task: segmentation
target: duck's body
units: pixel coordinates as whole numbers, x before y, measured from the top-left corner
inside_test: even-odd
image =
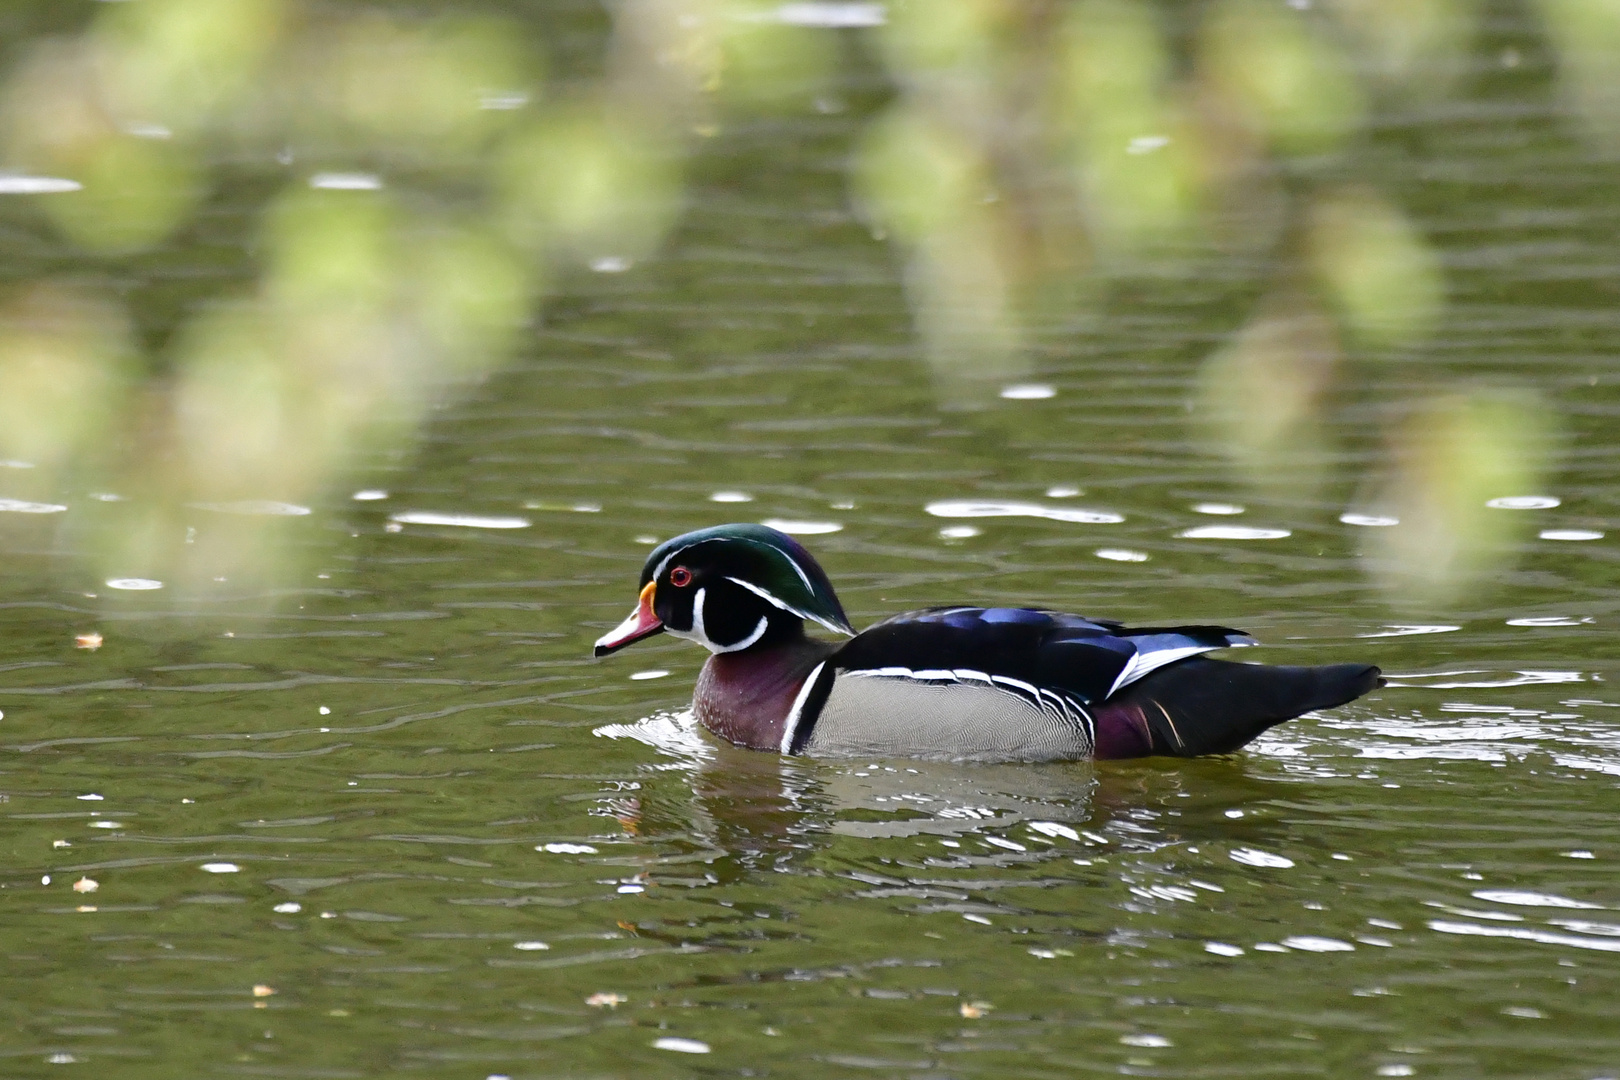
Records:
[[[1240,631],[1211,626],[1136,629],[1061,613],[1021,608],[936,608],[896,616],[854,635],[821,568],[796,541],[764,526],[733,525],[688,534],[659,546],[644,569],[641,602],[629,620],[596,643],[599,656],[662,630],[699,640],[713,651],[695,686],[694,712],[704,727],[743,747],[814,756],[901,756],[991,761],[1183,756],[1234,751],[1277,723],[1357,698],[1380,683],[1378,668],[1353,663],[1308,668],[1253,665],[1209,659],[1205,652],[1255,643]],[[841,644],[811,639],[802,630],[807,619],[852,637]]]

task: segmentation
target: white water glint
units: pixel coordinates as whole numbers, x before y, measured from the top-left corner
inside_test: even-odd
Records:
[[[633,681],[641,681],[657,679],[666,677],[671,673],[667,670],[661,669],[649,669],[631,673],[628,678]]]
[[[843,524],[828,522],[774,519],[765,519],[761,524],[790,535],[824,535],[842,531]]]
[[[939,531],[939,536],[944,539],[967,539],[981,535],[981,530],[973,526],[959,525],[942,527]]]
[[[1001,389],[999,397],[1009,400],[1041,400],[1053,398],[1057,394],[1054,387],[1043,384],[1014,384]]]
[[[1454,725],[1450,724],[1432,725],[1391,722],[1370,724],[1369,730],[1378,735],[1441,743],[1461,741],[1496,740],[1535,737],[1545,734],[1543,728],[1535,724],[1490,722],[1476,724]]]
[[[229,862],[211,862],[200,865],[200,869],[207,873],[214,874],[227,874],[240,872],[240,868],[237,864]]]
[[[1530,685],[1542,685],[1585,682],[1585,677],[1581,672],[1563,671],[1518,671],[1504,677],[1496,673],[1483,670],[1464,670],[1445,672],[1389,675],[1387,685],[1396,687],[1433,689],[1484,688],[1505,688]],[[1469,680],[1460,677],[1472,675],[1497,676],[1489,678]],[[1430,679],[1446,680],[1433,682],[1423,681]]]
[[[361,173],[323,172],[312,176],[309,181],[309,187],[324,190],[365,191],[379,190],[384,186],[381,178],[375,174]]]
[[[598,848],[588,844],[560,842],[554,842],[537,846],[535,850],[549,853],[562,854],[598,854]]]
[[[1603,539],[1605,535],[1602,531],[1575,529],[1545,529],[1538,534],[1540,539],[1558,541],[1591,541]]]
[[[1620,937],[1620,925],[1592,922],[1583,920],[1565,919],[1548,919],[1549,923],[1577,932],[1606,937]]]
[[[521,90],[508,90],[485,93],[479,97],[479,106],[480,110],[503,111],[509,111],[522,108],[530,102],[531,98],[528,92]]]
[[[1566,627],[1592,623],[1594,620],[1590,617],[1577,618],[1566,616],[1540,616],[1515,618],[1506,620],[1506,625],[1518,627]]]
[[[1050,507],[1030,502],[1007,500],[982,500],[960,499],[935,501],[926,505],[926,512],[932,516],[946,518],[1028,517],[1064,522],[1094,524],[1116,524],[1125,521],[1124,517],[1116,513],[1065,507]]]
[[[0,176],[0,194],[31,195],[66,193],[82,190],[83,185],[71,179],[8,174]]]
[[[520,517],[488,516],[422,511],[409,511],[391,515],[389,521],[399,524],[429,525],[489,529],[521,529],[530,527],[530,520]]]
[[[1139,563],[1149,561],[1149,554],[1131,549],[1113,548],[1105,548],[1094,551],[1094,555],[1098,558],[1110,561]]]
[[[1382,631],[1357,634],[1357,638],[1385,638],[1445,633],[1458,631],[1462,628],[1458,625],[1442,624],[1387,624]]]
[[[106,580],[105,585],[109,588],[126,591],[144,591],[155,590],[163,588],[163,582],[154,579],[134,578],[117,578]]]
[[[1360,527],[1391,527],[1399,524],[1399,518],[1393,516],[1347,512],[1340,515],[1338,520],[1342,523]]]
[[[1063,485],[1055,485],[1048,488],[1045,493],[1048,498],[1071,498],[1083,494],[1083,490],[1077,486]]]
[[[884,4],[872,2],[811,2],[801,0],[782,4],[774,13],[775,21],[786,25],[820,29],[853,29],[877,27],[886,24],[886,9]]]
[[[1524,927],[1485,926],[1440,920],[1430,920],[1427,924],[1429,928],[1442,933],[1474,936],[1508,938],[1604,952],[1620,953],[1620,940],[1609,939],[1565,933],[1560,933]]]
[[[1486,506],[1491,508],[1516,510],[1547,509],[1555,508],[1562,504],[1558,497],[1538,495],[1495,497],[1487,501]]]
[[[593,729],[593,735],[613,739],[629,738],[642,743],[670,757],[677,759],[677,763],[658,767],[663,768],[692,768],[715,757],[715,748],[705,737],[691,710],[687,709],[679,713],[659,713],[630,724],[612,724]]]
[[[1554,762],[1563,767],[1586,771],[1594,771],[1613,776],[1620,776],[1620,761],[1595,759],[1581,756],[1555,753],[1553,757]]]
[[[1171,1040],[1161,1035],[1144,1033],[1122,1035],[1118,1041],[1124,1045],[1143,1048],[1163,1048],[1173,1045]]]
[[[389,492],[382,489],[363,489],[354,493],[350,498],[355,501],[373,501],[384,500],[389,497]]]
[[[39,514],[61,513],[67,510],[66,505],[34,502],[5,498],[0,498],[0,512]]]
[[[1254,848],[1239,848],[1229,852],[1229,858],[1233,861],[1245,865],[1270,868],[1290,868],[1295,865],[1294,861],[1286,857]]]
[[[730,491],[721,491],[710,494],[709,501],[717,503],[747,503],[753,501],[753,496],[744,492]]]
[[[1491,902],[1519,906],[1593,910],[1603,910],[1603,905],[1590,903],[1552,894],[1529,891],[1485,889],[1475,891],[1471,894],[1474,898]]]
[[[660,1037],[654,1041],[653,1046],[658,1049],[675,1052],[691,1054],[707,1054],[711,1052],[709,1044],[701,1041],[676,1037]]]
[[[1265,540],[1286,538],[1292,535],[1291,530],[1262,528],[1239,526],[1201,526],[1184,530],[1176,534],[1178,538],[1194,539],[1245,540]]]
[[[1500,751],[1463,745],[1416,747],[1368,747],[1358,752],[1357,757],[1374,760],[1468,760],[1488,762],[1500,762],[1508,760],[1506,755]]]
[[[559,503],[536,501],[531,500],[524,503],[523,508],[529,510],[538,510],[560,512],[589,513],[600,513],[603,507],[598,503]]]
[[[270,500],[244,500],[235,502],[191,504],[194,508],[229,514],[264,516],[306,516],[312,512],[310,508],[294,504]]]
[[[1299,951],[1322,953],[1329,952],[1355,951],[1355,947],[1351,943],[1331,938],[1307,935],[1285,937],[1281,943],[1291,949]]]
[[[1491,910],[1483,910],[1460,907],[1436,901],[1425,901],[1425,906],[1435,908],[1451,914],[1466,917],[1498,922],[1511,922],[1518,923],[1524,921],[1524,917],[1516,914]]]
[[[1203,502],[1192,505],[1191,509],[1197,513],[1216,516],[1232,516],[1244,514],[1246,508],[1242,505],[1216,502]]]

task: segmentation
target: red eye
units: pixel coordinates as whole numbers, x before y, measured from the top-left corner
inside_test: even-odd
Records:
[[[672,586],[679,587],[684,587],[690,584],[692,577],[691,572],[686,568],[682,566],[677,566],[672,569],[669,576],[669,580]]]

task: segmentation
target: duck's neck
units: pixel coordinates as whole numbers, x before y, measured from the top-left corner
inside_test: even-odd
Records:
[[[694,715],[705,727],[731,742],[751,749],[776,750],[780,747],[787,717],[807,676],[836,650],[836,645],[807,638],[801,633],[779,637],[735,653],[717,653],[707,660],[698,679],[694,694]]]

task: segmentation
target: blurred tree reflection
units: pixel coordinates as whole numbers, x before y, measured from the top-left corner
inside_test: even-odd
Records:
[[[132,332],[122,301],[107,289],[63,278],[25,282],[0,302],[0,453],[38,465],[41,477],[79,476],[150,496],[127,508],[128,527],[104,531],[109,567],[161,577],[226,573],[259,549],[227,529],[207,554],[180,551],[182,507],[308,502],[362,449],[410,428],[448,387],[498,365],[550,282],[572,265],[621,268],[655,253],[680,216],[687,156],[732,118],[802,108],[854,65],[879,64],[894,90],[854,143],[851,196],[873,231],[897,246],[920,339],[944,399],[972,406],[1031,362],[1027,345],[1042,326],[1107,306],[1116,287],[1254,264],[1284,269],[1250,285],[1251,317],[1208,357],[1200,385],[1204,427],[1255,483],[1311,483],[1322,457],[1320,419],[1354,355],[1416,356],[1446,318],[1447,284],[1432,243],[1362,166],[1368,124],[1384,109],[1453,92],[1482,19],[1477,0],[1216,0],[1197,6],[1133,0],[810,0],[618,0],[598,74],[554,76],[533,24],[444,4],[439,15],[299,0],[135,0],[94,5],[77,32],[16,47],[0,93],[0,163],[69,242],[96,259],[160,249],[197,224],[223,169],[255,167],[277,177],[254,229],[252,280],[192,310],[158,346]],[[1392,431],[1386,500],[1407,521],[1375,555],[1390,582],[1420,576],[1444,595],[1508,544],[1474,504],[1536,487],[1550,420],[1535,397],[1438,386],[1409,428]],[[1620,13],[1607,0],[1539,0],[1566,94],[1599,139],[1620,133]],[[1426,558],[1445,529],[1456,557]]]

